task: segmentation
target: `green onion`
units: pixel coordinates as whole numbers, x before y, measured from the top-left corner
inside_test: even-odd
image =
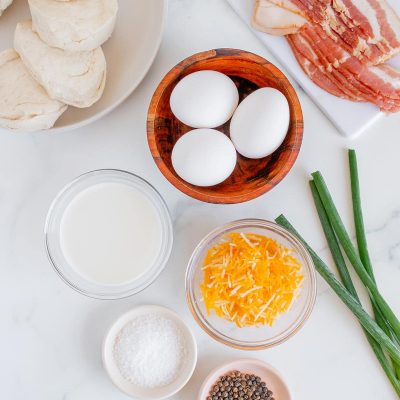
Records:
[[[280,215],[276,220],[277,224],[285,228],[297,237],[305,245],[313,260],[316,269],[328,284],[353,313],[355,315],[362,325],[381,346],[385,348],[388,353],[396,362],[400,362],[400,350],[377,324],[362,307],[359,303],[335,276],[326,265],[311,248],[283,215]]]
[[[344,285],[351,295],[361,304],[343,256],[338,242],[325,210],[314,182],[310,180],[310,186],[316,208],[333,258],[338,270],[339,274]],[[388,378],[399,397],[400,397],[400,384],[390,364],[378,342],[363,328],[364,332],[369,343]],[[378,323],[378,325],[387,333],[385,329]]]
[[[354,150],[350,149],[348,154],[349,158],[351,185],[354,218],[358,248],[361,260],[364,266],[371,278],[375,281],[373,270],[369,254],[367,244],[361,205],[360,189],[357,164],[356,154]]]
[[[400,337],[400,322],[380,293],[374,281],[367,272],[354,247],[340,217],[331,197],[330,193],[320,172],[315,172],[312,175],[319,194],[330,222],[337,236],[339,241],[352,265],[363,283],[371,293],[377,305],[395,333],[397,337]]]
[[[348,153],[349,161],[353,210],[358,250],[360,257],[365,269],[373,281],[376,282],[371,261],[369,254],[364,223],[361,202],[360,187],[357,160],[355,150],[350,149]],[[375,318],[378,324],[385,332],[389,336],[393,339],[397,339],[394,334],[390,326],[385,319],[383,314],[379,308],[379,305],[371,298]],[[398,379],[400,376],[400,365],[394,362],[394,366]]]
[[[310,181],[310,186],[314,201],[320,220],[323,229],[327,240],[327,242],[338,270],[341,279],[344,285],[349,292],[359,301],[356,290],[354,286],[349,272],[332,227],[325,210],[316,187],[314,181]]]
[[[369,340],[374,352],[383,369],[392,385],[398,396],[400,397],[400,383],[395,374],[390,366],[386,357],[381,347],[372,337],[370,342]]]

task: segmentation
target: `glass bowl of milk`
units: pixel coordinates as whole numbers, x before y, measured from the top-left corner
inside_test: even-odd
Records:
[[[156,189],[140,177],[126,171],[106,169],[89,172],[78,177],[64,188],[53,201],[48,213],[45,228],[45,243],[49,259],[59,276],[70,286],[77,291],[91,297],[103,299],[115,299],[127,297],[144,289],[156,279],[166,265],[171,252],[173,240],[173,230],[171,218],[166,203]]]

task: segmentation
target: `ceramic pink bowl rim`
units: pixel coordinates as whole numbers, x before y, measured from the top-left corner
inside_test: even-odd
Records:
[[[213,369],[204,381],[197,396],[197,400],[206,400],[212,385],[217,381],[219,377],[228,372],[235,370],[241,371],[241,366],[252,364],[257,369],[264,370],[269,377],[268,381],[266,381],[267,387],[272,384],[272,386],[280,386],[280,393],[275,396],[275,391],[273,397],[279,400],[293,400],[290,391],[281,374],[274,367],[263,361],[255,359],[239,359],[239,360],[227,362]],[[250,373],[249,369],[242,372]],[[257,375],[257,371],[254,371],[255,375]],[[263,376],[260,377],[264,380]]]

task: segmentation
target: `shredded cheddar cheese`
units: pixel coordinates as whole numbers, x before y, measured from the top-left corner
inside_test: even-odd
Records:
[[[235,233],[227,235],[226,240],[209,249],[203,264],[204,279],[200,287],[208,315],[213,309],[216,315],[235,323],[239,327],[245,327],[261,325],[272,325],[276,318],[281,314],[289,310],[299,291],[303,279],[301,264],[291,255],[291,251],[270,238],[261,235],[250,233]]]

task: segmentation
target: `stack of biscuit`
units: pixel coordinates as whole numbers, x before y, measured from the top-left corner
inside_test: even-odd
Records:
[[[89,107],[99,100],[103,93],[106,79],[106,61],[101,46],[111,35],[114,29],[118,8],[117,0],[28,0],[32,20],[21,22],[16,27],[14,39],[14,49],[9,49],[0,53],[0,127],[16,130],[33,131],[51,128],[68,106],[83,108]]]
[[[4,10],[10,6],[13,1],[14,0],[0,0],[0,16],[1,16]]]

